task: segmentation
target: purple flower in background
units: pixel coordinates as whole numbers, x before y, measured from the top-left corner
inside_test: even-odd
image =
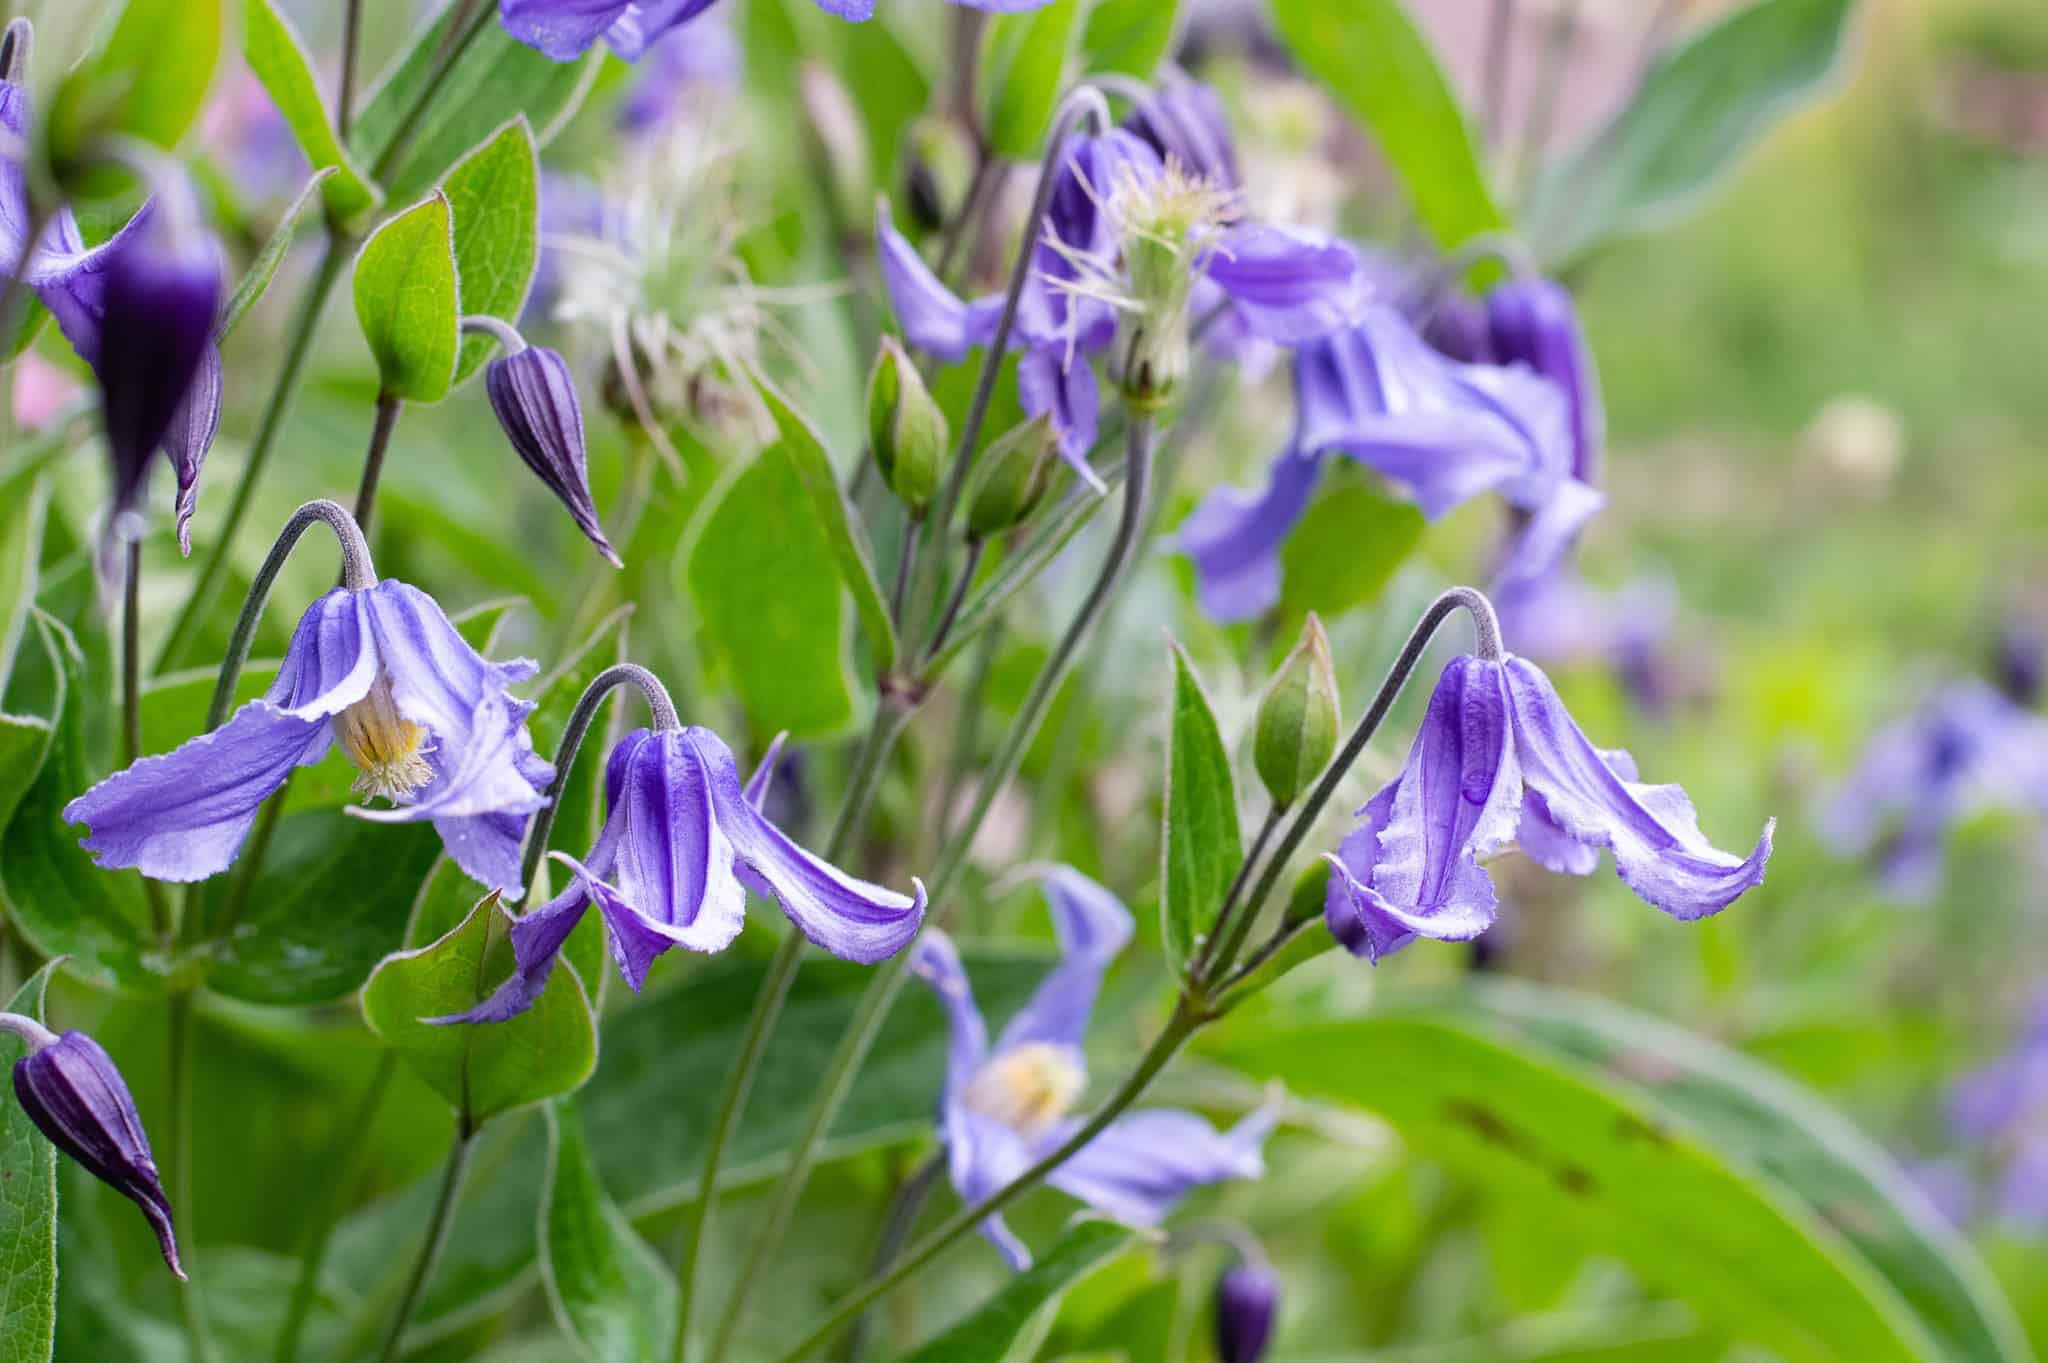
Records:
[[[1361,822],[1334,855],[1325,911],[1329,926],[1349,951],[1375,961],[1420,937],[1459,941],[1475,938],[1493,924],[1497,898],[1481,861],[1516,840],[1527,855],[1554,872],[1587,876],[1598,867],[1600,850],[1612,851],[1620,878],[1645,901],[1684,921],[1715,914],[1761,880],[1772,846],[1773,820],[1746,859],[1718,851],[1702,835],[1691,803],[1679,786],[1639,784],[1633,760],[1624,752],[1598,750],[1587,740],[1540,669],[1513,654],[1495,661],[1465,655],[1447,665],[1401,773],[1360,809]]]
[[[1569,291],[1555,281],[1532,275],[1507,280],[1487,292],[1483,304],[1493,364],[1524,366],[1555,384],[1567,400],[1573,452],[1570,474],[1588,485],[1597,479],[1605,436],[1605,416],[1596,367]]]
[[[351,808],[350,813],[383,822],[432,820],[451,857],[472,879],[515,895],[519,892],[519,852],[527,815],[543,806],[554,768],[535,754],[525,721],[533,705],[510,696],[507,687],[537,674],[531,660],[491,663],[471,649],[430,596],[402,582],[386,580],[360,590],[337,588],[316,601],[299,622],[276,679],[264,696],[241,707],[216,731],[193,738],[170,753],[142,758],[100,782],[65,806],[64,818],[92,829],[82,843],[105,869],[133,867],[157,880],[194,881],[219,873],[233,862],[262,802],[280,788],[295,768],[322,760],[337,740],[358,770],[355,791],[392,802],[389,809]]]
[[[1858,767],[1826,802],[1817,823],[1822,838],[1836,854],[1854,858],[1876,853],[1881,881],[1891,894],[1908,901],[1926,901],[1940,887],[1947,836],[1954,825],[1991,809],[2017,809],[2048,818],[2048,722],[1983,682],[1967,680],[1951,683],[1927,698],[1911,713],[1883,728],[1870,742]]]
[[[663,128],[688,110],[692,93],[736,85],[743,67],[743,53],[726,11],[718,8],[684,30],[672,30],[650,46],[638,64],[619,113],[621,126],[630,134],[645,135]]]
[[[1617,676],[1631,698],[1647,712],[1659,714],[1671,705],[1677,686],[1669,650],[1680,609],[1676,585],[1667,575],[1640,575],[1612,592],[1591,586],[1569,563],[1559,563],[1538,576],[1502,583],[1492,595],[1505,636],[1513,638],[1523,655],[1552,666],[1605,666]]]
[[[707,10],[716,0],[500,0],[500,20],[511,36],[560,62],[576,59],[602,37],[623,60],[635,61],[658,39]],[[815,0],[822,10],[847,20],[864,21],[872,16],[876,0]],[[953,0],[969,7],[998,12],[1011,12],[1039,8],[1051,0]]]
[[[1136,105],[1121,125],[1146,143],[1163,160],[1173,157],[1190,171],[1224,190],[1239,191],[1243,183],[1227,118],[1221,99],[1209,85],[1183,77],[1168,78],[1147,102]]]
[[[1968,1149],[1990,1155],[1998,1169],[1991,1198],[2000,1215],[2013,1226],[2035,1234],[2048,1230],[2048,995],[2038,1000],[2011,1051],[1958,1081],[1948,1098],[1948,1118],[1957,1139]]]
[[[1132,915],[1108,890],[1064,866],[1046,868],[1040,876],[1060,945],[1061,960],[991,1046],[956,946],[941,930],[928,931],[916,946],[911,968],[932,987],[948,1015],[951,1037],[940,1123],[954,1189],[970,1205],[987,1197],[1071,1137],[1083,1123],[1067,1115],[1087,1086],[1082,1041],[1105,969],[1132,937]],[[1111,1217],[1141,1226],[1156,1225],[1193,1187],[1264,1175],[1261,1149],[1276,1117],[1261,1110],[1225,1134],[1197,1115],[1177,1110],[1146,1110],[1122,1116],[1048,1176],[1048,1182]],[[983,1222],[983,1231],[1015,1269],[1029,1266],[1030,1254],[998,1216]]]
[[[1215,1312],[1216,1318],[1217,1354],[1220,1363],[1261,1363],[1270,1340],[1280,1297],[1280,1283],[1268,1264],[1240,1261],[1226,1270],[1217,1283]]]
[[[140,1116],[123,1078],[105,1050],[86,1034],[74,1030],[57,1037],[29,1018],[0,1013],[0,1028],[24,1041],[29,1053],[13,1067],[14,1090],[24,1112],[58,1149],[138,1205],[156,1235],[164,1262],[182,1280],[186,1276],[180,1265],[172,1213]]]
[[[576,875],[568,890],[518,919],[510,928],[517,969],[492,997],[467,1013],[433,1020],[444,1023],[502,1021],[525,1011],[539,998],[569,933],[593,904],[604,919],[614,959],[628,985],[638,992],[654,959],[675,946],[708,953],[724,950],[742,931],[746,889],[772,896],[811,942],[844,959],[870,964],[896,954],[916,936],[927,903],[921,883],[909,897],[852,877],[795,844],[760,812],[775,761],[773,750],[743,791],[731,749],[709,729],[693,727],[663,731],[638,729],[621,740],[609,756],[606,773],[607,816],[596,843],[582,862],[556,854]]]
[[[565,505],[577,525],[614,567],[624,566],[602,529],[589,483],[584,428],[580,400],[568,364],[558,352],[546,347],[527,347],[523,347],[491,361],[486,369],[487,394],[503,430],[525,463]]]

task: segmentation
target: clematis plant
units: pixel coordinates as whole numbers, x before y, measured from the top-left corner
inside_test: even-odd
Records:
[[[637,61],[655,42],[712,8],[718,0],[499,0],[501,21],[512,36],[558,61],[574,60],[601,39],[624,61]],[[873,17],[876,0],[816,0],[820,10],[857,23]],[[1011,12],[1039,8],[1051,0],[952,0],[957,4],[988,11]]]

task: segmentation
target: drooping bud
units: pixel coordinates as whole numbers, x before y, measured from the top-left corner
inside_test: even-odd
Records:
[[[910,130],[905,197],[913,219],[924,231],[938,231],[965,209],[976,157],[971,138],[954,118],[934,115],[920,119]]]
[[[1259,1363],[1270,1340],[1280,1294],[1279,1281],[1268,1265],[1242,1261],[1232,1266],[1219,1279],[1216,1291],[1217,1352],[1221,1363]]]
[[[155,1232],[165,1262],[180,1279],[186,1277],[179,1263],[172,1213],[139,1114],[125,1082],[106,1051],[85,1034],[73,1030],[38,1044],[32,1040],[30,1054],[16,1063],[13,1073],[15,1092],[25,1113],[58,1149],[137,1204]]]
[[[1570,293],[1557,282],[1534,275],[1509,279],[1487,293],[1485,303],[1493,363],[1522,364],[1555,383],[1567,398],[1573,444],[1572,476],[1585,483],[1596,483],[1605,431],[1604,414],[1596,368],[1582,331]]]
[[[486,365],[486,392],[502,428],[523,461],[563,503],[580,529],[616,568],[623,563],[602,529],[589,482],[583,417],[573,376],[565,359],[550,347],[527,347],[515,331],[495,319],[469,318],[464,326],[496,334],[508,352]]]
[[[1047,415],[1012,428],[980,455],[980,470],[968,512],[968,533],[977,539],[1004,532],[1022,523],[1034,512],[1049,489],[1058,457],[1058,440]]]
[[[1204,83],[1183,77],[1167,81],[1150,100],[1138,104],[1124,120],[1123,126],[1151,146],[1163,161],[1171,157],[1189,171],[1224,189],[1235,191],[1243,186],[1225,109],[1215,90]]]
[[[1326,634],[1316,614],[1309,613],[1300,640],[1279,668],[1257,712],[1254,753],[1256,769],[1276,805],[1290,806],[1327,765],[1336,750],[1341,714],[1335,671]]]
[[[868,393],[868,411],[872,452],[885,484],[905,503],[914,518],[920,518],[938,487],[942,459],[949,436],[948,423],[911,360],[893,337],[884,337],[871,375]]]

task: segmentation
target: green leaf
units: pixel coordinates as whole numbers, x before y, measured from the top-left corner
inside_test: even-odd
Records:
[[[1471,127],[1433,51],[1398,0],[1274,0],[1274,16],[1281,35],[1302,66],[1325,83],[1340,102],[1368,128],[1406,186],[1418,217],[1442,249],[1451,250],[1475,234],[1501,229],[1506,223],[1489,190]]]
[[[824,443],[813,427],[769,381],[756,375],[756,387],[780,433],[783,451],[801,483],[801,491],[829,544],[841,578],[852,595],[874,655],[876,673],[887,673],[896,663],[897,643],[888,608],[874,568],[872,553],[855,511],[843,493]]]
[[[543,1274],[557,1322],[593,1363],[637,1363],[658,1357],[668,1345],[678,1304],[675,1276],[638,1235],[607,1194],[593,1162],[576,1108],[566,1102],[549,1106],[550,1161],[539,1227]]]
[[[1763,0],[1709,25],[1662,58],[1646,76],[1634,99],[1593,137],[1540,180],[1527,212],[1529,234],[1547,267],[1565,266],[1612,238],[1674,220],[1706,193],[1774,125],[1825,90],[1838,66],[1854,0]]]
[[[429,1086],[449,1102],[472,1129],[502,1112],[574,1090],[590,1076],[596,1061],[596,1031],[588,999],[574,972],[556,970],[534,1007],[504,1023],[436,1026],[421,1019],[462,1013],[484,999],[512,970],[510,942],[501,928],[500,897],[494,892],[482,898],[461,925],[427,947],[392,954],[377,966],[361,993],[364,1019]]]
[[[797,510],[806,504],[805,481],[786,443],[772,445],[713,489],[685,557],[687,588],[702,620],[701,638],[728,674],[755,732],[766,733],[787,729],[801,738],[836,733],[851,724],[854,706],[840,574],[828,535],[816,519]]]
[[[1214,715],[1183,652],[1177,643],[1172,646],[1174,675],[1162,850],[1162,929],[1169,963],[1176,972],[1184,971],[1206,940],[1243,858],[1233,773]]]
[[[232,931],[221,944],[207,984],[218,993],[255,1004],[308,1005],[338,1000],[356,990],[383,957],[401,946],[417,894],[440,852],[440,839],[428,823],[382,824],[349,817],[337,808],[288,813],[280,820],[261,870],[249,887]],[[219,922],[240,878],[231,872],[206,882],[202,902],[208,923]]]
[[[55,1333],[57,1273],[57,1152],[11,1096],[0,1110],[0,1357],[11,1363],[42,1363],[51,1356]],[[6,1011],[43,1021],[48,982],[62,961],[49,961],[16,992]],[[9,1072],[26,1053],[25,1043],[10,1035],[0,1035],[0,1068]]]
[[[354,266],[354,300],[359,323],[377,364],[382,392],[406,401],[432,403],[444,398],[451,386],[458,345],[459,295],[449,198],[438,192],[380,226],[365,244]]]
[[[1077,1220],[1054,1245],[1027,1270],[1009,1279],[999,1290],[972,1313],[906,1357],[901,1363],[968,1363],[972,1360],[1000,1360],[1041,1311],[1056,1304],[1069,1288],[1130,1246],[1136,1235],[1130,1228],[1090,1218]]]
[[[1118,73],[1148,81],[1172,48],[1178,30],[1179,0],[1099,0],[1089,16],[1081,42],[1086,71],[1093,73]]]
[[[1020,160],[1038,158],[1065,84],[1069,62],[1077,47],[1086,8],[1081,0],[1059,0],[1032,12],[997,15],[990,24],[984,47],[982,74],[989,144],[995,155]]]
[[[216,340],[224,340],[268,289],[306,213],[323,184],[331,182],[335,176],[334,168],[326,167],[316,171],[285,211],[273,232],[244,274],[215,328]]]
[[[1359,1105],[1391,1121],[1415,1151],[1485,1190],[1496,1215],[1534,1218],[1554,1236],[1598,1249],[1744,1339],[1774,1351],[1790,1363],[1923,1363],[1943,1357],[1926,1328],[1847,1236],[1787,1188],[1646,1097],[1554,1050],[1516,1037],[1460,997],[1450,1003],[1390,1011],[1354,1021],[1239,1029],[1217,1041],[1219,1057],[1253,1077],[1282,1079],[1297,1096]]]
[[[223,0],[128,0],[103,46],[65,76],[51,101],[48,138],[53,159],[61,165],[91,154],[91,144],[112,136],[127,136],[167,149],[176,146],[200,109],[219,59],[223,32]],[[95,173],[90,181],[94,194],[117,191],[124,176]]]
[[[1338,486],[1316,501],[1281,548],[1283,614],[1289,625],[1312,611],[1329,619],[1377,600],[1400,567],[1421,544],[1427,522],[1413,503],[1388,497],[1359,481]]]
[[[423,90],[431,84],[434,92],[398,162],[381,177],[389,199],[402,202],[421,194],[515,114],[525,115],[537,144],[544,147],[575,112],[593,84],[605,56],[601,45],[577,61],[558,63],[512,38],[496,20],[495,9],[449,6],[422,28],[383,78],[363,108],[351,133],[351,145],[364,164],[375,167],[383,159]],[[448,70],[441,72],[448,26],[459,10],[476,29]]]
[[[451,170],[442,188],[453,211],[454,254],[460,285],[460,310],[463,315],[488,315],[513,323],[526,300],[539,259],[539,186],[537,153],[529,124],[521,113]],[[462,383],[485,362],[496,342],[486,335],[464,335],[453,382]]]
[[[161,992],[166,982],[155,966],[141,879],[134,871],[102,871],[79,844],[79,832],[63,820],[62,808],[103,774],[88,760],[84,717],[89,693],[83,682],[84,657],[70,631],[39,611],[33,619],[52,677],[49,749],[33,782],[21,797],[0,840],[0,894],[25,940],[45,957],[69,956],[75,974],[96,986],[145,993]]]
[[[0,485],[0,693],[10,676],[35,600],[51,484],[39,467],[21,471]],[[4,821],[6,809],[0,806],[0,821]]]
[[[244,55],[250,69],[262,83],[314,170],[328,213],[339,222],[349,223],[378,208],[383,200],[381,192],[363,175],[338,139],[301,38],[271,0],[246,0],[244,11]],[[300,206],[296,205],[278,231],[285,235]]]

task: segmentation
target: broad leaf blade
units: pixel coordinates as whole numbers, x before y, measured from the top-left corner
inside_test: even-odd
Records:
[[[1055,1305],[1071,1286],[1128,1248],[1136,1237],[1132,1229],[1106,1221],[1087,1219],[1077,1221],[1032,1267],[1012,1278],[974,1312],[902,1360],[902,1363],[963,1363],[967,1360],[1001,1360],[1041,1312]]]
[[[1301,65],[1324,82],[1343,105],[1368,128],[1406,186],[1418,217],[1441,249],[1454,248],[1475,234],[1500,229],[1506,222],[1489,189],[1471,128],[1435,55],[1398,0],[1275,0],[1274,15],[1281,35]]]
[[[1067,69],[1078,43],[1086,10],[1083,0],[1059,0],[1030,12],[998,15],[991,24],[986,40],[982,75],[986,98],[986,125],[991,149],[996,155],[1017,160],[1038,158],[1066,80]]]
[[[1180,0],[1099,0],[1088,17],[1081,44],[1088,73],[1117,73],[1147,81],[1172,49],[1178,30]]]
[[[1275,633],[1282,641],[1293,635],[1297,622],[1311,610],[1329,620],[1376,600],[1422,540],[1427,522],[1412,502],[1387,497],[1360,482],[1347,482],[1331,490],[1315,502],[1281,548],[1283,625]]]
[[[353,292],[359,324],[377,364],[382,392],[405,401],[432,403],[445,397],[451,385],[458,346],[459,297],[450,201],[440,191],[382,225],[365,244],[355,263]]]
[[[674,1275],[633,1229],[608,1195],[592,1160],[577,1109],[569,1102],[549,1106],[550,1162],[539,1228],[543,1274],[558,1323],[593,1363],[635,1363],[656,1358],[668,1346],[679,1301]]]
[[[537,267],[539,255],[539,180],[537,154],[529,123],[519,114],[451,171],[442,187],[452,208],[454,253],[460,287],[460,310],[463,315],[487,315],[512,323],[523,307]],[[453,381],[459,385],[483,364],[497,342],[484,334],[464,335]]]
[[[93,155],[88,141],[114,136],[132,137],[167,150],[178,145],[203,103],[221,52],[224,21],[223,0],[128,0],[102,47],[64,77],[50,104],[49,135],[53,155],[62,161]],[[120,187],[120,173],[95,169],[88,178],[95,192],[110,192]]]
[[[1174,673],[1163,837],[1162,906],[1164,942],[1172,968],[1183,971],[1206,941],[1230,885],[1243,860],[1233,773],[1214,715],[1183,652],[1176,643],[1172,649]]]
[[[50,1358],[55,1334],[57,1274],[57,1151],[10,1096],[0,1107],[0,1357],[11,1363],[42,1363]],[[25,982],[7,1005],[7,1011],[43,1020],[48,981],[62,961],[50,961]],[[14,1036],[0,1034],[0,1069],[9,1072],[26,1053],[26,1045]]]
[[[377,208],[383,196],[354,163],[336,135],[301,38],[271,0],[247,0],[244,9],[244,55],[250,69],[263,85],[315,172],[327,210],[336,220],[347,223]],[[296,204],[278,233],[284,234],[299,210]]]

